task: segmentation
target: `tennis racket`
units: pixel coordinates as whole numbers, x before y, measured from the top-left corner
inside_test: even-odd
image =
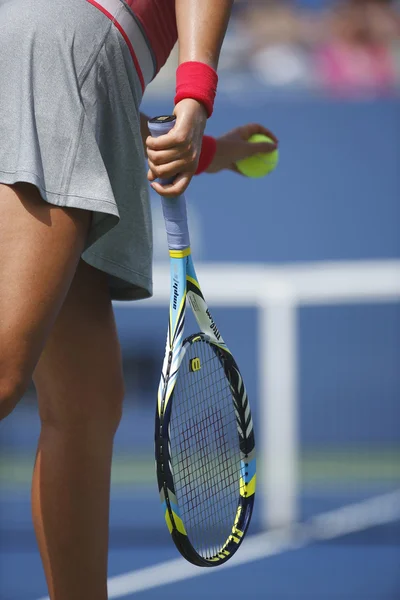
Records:
[[[172,199],[162,198],[162,203],[170,255],[171,291],[166,349],[158,392],[155,428],[155,448],[158,485],[167,526],[179,551],[189,562],[202,567],[218,566],[227,561],[236,552],[243,540],[251,520],[256,486],[256,464],[253,425],[248,397],[238,366],[226,345],[205,301],[194,268],[190,247],[185,196]],[[153,136],[165,135],[174,126],[175,116],[160,116],[149,121],[149,128]],[[186,300],[188,300],[200,330],[184,339]]]

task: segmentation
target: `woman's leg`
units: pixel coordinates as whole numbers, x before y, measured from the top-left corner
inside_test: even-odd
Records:
[[[109,492],[113,439],[120,420],[123,392],[123,382],[120,352],[106,275],[81,261],[72,285],[47,342],[34,374],[34,380],[38,394],[41,422],[42,426],[35,468],[32,493],[34,522],[50,594],[51,600],[107,600],[107,567]]]
[[[0,185],[0,420],[10,413],[28,386],[34,369],[45,343],[46,338],[66,297],[84,246],[90,222],[90,212],[53,207],[42,200],[36,188],[28,184],[10,186]]]
[[[27,183],[10,186],[0,185],[0,418],[5,417],[14,407],[30,382],[33,371],[42,353],[35,375],[43,424],[33,487],[34,519],[52,598],[85,599],[105,599],[108,496],[112,440],[119,418],[122,393],[122,382],[119,354],[106,280],[106,276],[82,264],[74,278],[90,225],[90,212],[54,207],[43,201],[35,188]],[[60,345],[54,342],[61,337]]]

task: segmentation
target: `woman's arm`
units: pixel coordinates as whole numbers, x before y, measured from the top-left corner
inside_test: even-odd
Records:
[[[211,162],[206,169],[206,173],[217,173],[223,170],[229,170],[240,173],[236,165],[236,161],[262,153],[269,153],[275,151],[278,147],[279,142],[274,133],[261,124],[253,123],[240,126],[217,138],[216,139],[216,149],[215,154]],[[150,134],[148,125],[149,117],[140,112],[141,128],[141,135],[145,152],[146,154],[146,140]],[[266,142],[252,143],[248,141],[251,136],[258,133],[266,135],[272,139],[271,143]]]
[[[176,0],[176,10],[179,44],[179,63],[190,61],[196,61],[205,63],[217,70],[217,68],[221,49],[230,17],[233,0]]]
[[[146,142],[149,165],[148,179],[155,190],[165,196],[173,197],[185,192],[197,168],[201,149],[202,140],[208,116],[205,104],[194,98],[190,94],[176,104],[174,112],[177,118],[176,125],[168,134],[156,139],[149,137]],[[209,71],[216,68],[218,64],[221,48],[230,16],[233,0],[176,0],[176,11],[179,45],[179,65],[192,61],[208,65]],[[176,177],[171,185],[162,186],[154,180],[160,177],[167,178]],[[197,88],[203,84],[199,77],[194,83]]]

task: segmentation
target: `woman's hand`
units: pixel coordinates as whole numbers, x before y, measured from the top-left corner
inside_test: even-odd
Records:
[[[183,193],[188,186],[197,168],[200,155],[203,135],[207,120],[207,113],[202,104],[193,99],[184,99],[175,106],[174,114],[177,119],[174,127],[169,133],[158,138],[148,137],[146,141],[149,168],[148,177],[152,188],[161,195],[167,197],[176,197]],[[154,181],[158,178],[174,178],[173,183],[164,185]]]
[[[207,173],[216,173],[226,169],[231,170],[237,173],[240,173],[236,166],[236,161],[261,153],[270,153],[277,149],[278,145],[278,139],[271,131],[259,124],[249,124],[234,129],[217,139],[217,149],[213,160],[207,170]],[[255,134],[264,134],[271,138],[275,142],[271,143],[256,143],[248,142],[248,139]]]

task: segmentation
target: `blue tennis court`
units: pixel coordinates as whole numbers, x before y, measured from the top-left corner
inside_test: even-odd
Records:
[[[143,519],[155,522],[149,524],[151,534],[148,538],[142,522],[133,527],[132,511],[139,506],[136,492],[131,496],[128,492],[126,498],[114,499],[110,560],[110,583],[110,598],[158,598],[161,589],[166,598],[189,596],[194,599],[226,597],[240,598],[247,592],[258,598],[274,597],[284,600],[316,598],[394,600],[398,599],[400,564],[399,549],[400,521],[395,522],[400,516],[399,491],[397,495],[397,505],[390,508],[389,496],[381,496],[377,502],[387,511],[387,523],[380,523],[377,511],[366,511],[362,522],[357,522],[357,514],[363,513],[360,505],[351,518],[341,526],[349,532],[331,531],[332,539],[320,540],[304,527],[292,531],[252,535],[229,566],[218,569],[200,569],[189,565],[179,558],[164,527],[155,493],[144,496],[140,501]],[[29,526],[29,498],[26,492],[2,493],[1,507],[2,527],[10,527],[14,518],[17,522],[8,539],[4,531],[1,553],[1,600],[36,600],[45,596],[46,588],[33,536]]]
[[[226,566],[216,569],[201,569],[191,566],[178,556],[167,531],[159,503],[151,452],[153,417],[152,411],[127,408],[117,442],[118,452],[114,460],[111,517],[111,547],[109,559],[110,598],[157,598],[161,589],[165,597],[218,598],[227,595],[237,600],[246,592],[260,599],[272,597],[284,600],[318,598],[325,600],[340,599],[397,600],[400,587],[400,462],[398,449],[360,453],[344,448],[335,451],[304,454],[300,468],[302,477],[301,494],[298,499],[300,522],[286,529],[262,531],[262,497],[258,502],[250,533],[241,550]],[[24,405],[18,409],[9,425],[9,436],[18,441],[18,453],[2,455],[1,469],[0,516],[1,545],[0,550],[0,587],[2,600],[36,600],[46,597],[46,587],[33,533],[30,514],[29,482],[34,456],[27,453],[39,430],[32,407]],[[127,448],[140,442],[150,451],[134,460]],[[132,442],[131,436],[136,436],[136,443]]]

